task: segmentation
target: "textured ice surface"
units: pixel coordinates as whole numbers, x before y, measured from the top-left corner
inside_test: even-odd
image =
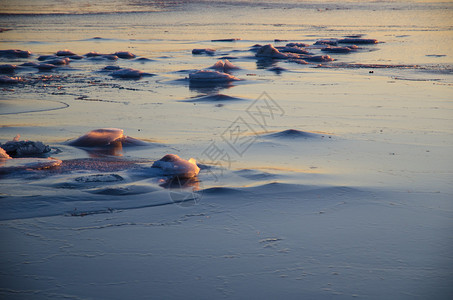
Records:
[[[0,160],[0,174],[7,174],[22,170],[34,170],[45,169],[54,167],[59,166],[62,162],[61,160],[50,158],[14,158],[12,159]]]

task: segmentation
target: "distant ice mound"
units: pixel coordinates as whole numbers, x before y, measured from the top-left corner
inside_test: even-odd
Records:
[[[272,45],[268,43],[268,45],[261,46],[261,47],[257,49],[255,56],[261,58],[266,58],[283,59],[294,58],[298,58],[299,56],[293,53],[282,53]]]
[[[162,169],[163,175],[172,176],[176,176],[182,178],[189,178],[197,176],[200,170],[196,163],[196,159],[190,158],[189,160],[185,160],[174,154],[167,154],[159,160],[154,162],[152,166],[153,168],[157,168]]]
[[[302,48],[297,46],[284,46],[286,47],[281,47],[275,48],[281,52],[293,53],[300,54],[310,54],[310,52],[305,49]]]
[[[214,55],[216,50],[214,49],[208,48],[204,48],[206,49],[194,49],[192,50],[192,54],[196,55],[205,54],[210,55]]]
[[[211,95],[206,95],[193,98],[186,100],[186,102],[214,102],[233,101],[241,101],[245,99],[234,97],[222,94],[209,94]]]
[[[18,135],[12,140],[0,145],[1,148],[11,157],[17,158],[18,157],[33,157],[40,156],[51,151],[51,149],[48,145],[44,145],[41,141],[19,141],[20,135]]]
[[[118,78],[129,79],[139,79],[144,76],[153,76],[153,74],[148,73],[138,70],[130,68],[122,68],[124,69],[119,69],[111,73],[110,76]]]
[[[4,64],[0,65],[0,73],[5,73],[10,74],[14,73],[15,69],[16,71],[17,66],[13,64]]]
[[[119,52],[116,52],[113,54],[119,58],[126,59],[132,59],[136,57],[136,55],[130,52],[126,51],[117,51]]]
[[[337,46],[338,44],[338,40],[336,39],[322,39],[324,40],[319,40],[314,43],[314,45],[321,45],[325,46],[328,45],[333,46]]]
[[[355,50],[359,48],[358,47],[354,45],[346,47],[329,46],[321,49],[321,51],[331,53],[350,53],[350,52]]]
[[[240,68],[233,64],[227,59],[223,60],[225,61],[220,60],[216,62],[213,66],[210,67],[210,69],[215,69],[221,72],[228,72],[232,70],[235,70],[240,69]]]
[[[113,54],[103,54],[96,52],[92,52],[94,51],[87,53],[84,56],[92,60],[117,60],[119,57],[117,55]]]
[[[119,145],[123,146],[134,145],[138,146],[142,145],[146,145],[146,143],[137,139],[124,135],[122,129],[112,128],[105,128],[93,130],[78,138],[74,140],[69,142],[69,145],[79,147],[114,147]]]
[[[63,49],[65,50],[61,50],[56,53],[57,56],[73,56],[77,55],[73,52],[67,49]]]
[[[192,82],[223,82],[236,81],[241,80],[236,77],[232,75],[226,73],[215,71],[201,70],[194,73],[189,74],[189,80]]]
[[[302,139],[322,137],[319,134],[310,132],[302,131],[294,129],[289,129],[283,131],[272,133],[265,135],[265,137],[281,139],[297,139],[304,138]]]
[[[48,64],[57,65],[68,65],[70,63],[70,59],[67,57],[63,58],[57,58],[50,60],[46,60],[47,65]]]
[[[344,38],[346,39],[342,39],[338,40],[338,43],[347,44],[377,44],[378,42],[378,40],[374,39],[353,38]]]
[[[334,61],[334,59],[328,55],[319,55],[315,56],[304,56],[303,59],[310,62],[327,62]]]
[[[27,58],[32,55],[30,51],[14,49],[9,49],[7,50],[0,50],[0,57],[9,58]]]
[[[241,40],[241,38],[227,38],[225,39],[214,39],[210,41],[212,42],[233,42]]]
[[[55,67],[56,69],[56,65],[52,64],[45,63],[41,63],[36,66],[37,69],[41,71],[49,71],[54,69]]]
[[[302,48],[307,47],[310,45],[303,43],[297,42],[294,42],[286,44],[287,47],[300,47]]]

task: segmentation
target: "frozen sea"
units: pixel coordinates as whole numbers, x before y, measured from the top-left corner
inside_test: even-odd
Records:
[[[0,83],[0,144],[16,138],[48,144],[52,151],[26,160],[62,160],[61,166],[44,169],[18,168],[26,158],[0,161],[0,298],[13,299],[452,299],[453,295],[453,58],[453,4],[449,1],[238,1],[144,1],[101,1],[2,0],[0,7],[0,50],[18,49],[32,52],[28,58],[0,56],[0,79],[11,78],[15,83]],[[150,166],[167,154],[176,154],[184,159],[195,158],[201,170],[197,177],[186,179],[160,175]],[[98,128],[119,128],[135,142],[102,147],[75,147],[70,141]],[[239,68],[227,71],[238,80],[225,82],[190,81],[190,75],[226,59]],[[256,57],[256,45],[271,44],[282,51],[288,43],[303,43],[308,55],[283,59]],[[331,52],[317,40],[376,39],[377,43],[361,44],[346,53]],[[75,53],[67,63],[48,70],[35,66],[57,58],[41,59],[66,49]],[[115,69],[138,69],[143,75],[129,79],[115,76]],[[131,52],[134,58],[116,58],[109,54]],[[329,55],[334,61],[318,61],[320,55]],[[212,49],[196,55],[192,49]],[[90,57],[90,51],[109,55]]]

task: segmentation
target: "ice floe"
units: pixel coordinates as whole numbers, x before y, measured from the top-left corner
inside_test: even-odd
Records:
[[[46,60],[45,63],[55,65],[68,65],[70,61],[70,59],[66,57],[64,58],[57,58],[50,60]]]
[[[310,52],[305,49],[302,48],[297,46],[287,46],[283,47],[277,47],[276,49],[280,51],[281,52],[291,53],[300,54],[310,54]]]
[[[256,53],[255,55],[256,57],[267,58],[281,59],[294,58],[298,58],[298,55],[291,53],[282,53],[272,45],[268,44],[269,45],[265,45],[258,48]]]
[[[56,53],[57,56],[73,56],[77,55],[73,52],[69,50],[65,49],[66,50],[61,50]]]
[[[126,59],[131,59],[136,57],[136,55],[130,52],[126,51],[117,51],[119,52],[115,52],[114,55],[115,55],[119,58]]]
[[[314,45],[326,45],[337,46],[338,44],[338,40],[336,39],[322,39],[324,40],[319,40],[314,43]]]
[[[303,43],[297,42],[294,42],[286,44],[287,47],[298,47],[302,48],[307,47],[310,45]]]
[[[57,67],[55,66],[57,65],[46,63],[41,63],[36,66],[37,69],[41,71],[49,71]]]
[[[15,69],[16,71],[17,66],[12,64],[4,64],[0,65],[0,73],[5,73],[9,74],[14,73]]]
[[[114,54],[103,54],[96,52],[92,52],[94,51],[87,53],[84,56],[92,60],[117,60],[118,58],[118,56]]]
[[[138,70],[130,68],[120,68],[110,74],[110,76],[119,78],[128,79],[138,79],[144,76],[153,76],[153,74],[148,73]]]
[[[40,61],[45,61],[47,60],[59,58],[55,55],[41,55],[37,58],[39,62]]]
[[[174,154],[167,154],[159,160],[155,161],[152,167],[154,168],[158,168],[162,170],[163,175],[171,176],[175,176],[183,178],[189,178],[197,176],[200,170],[196,163],[196,159],[190,158],[189,160],[185,160]]]
[[[69,141],[69,145],[80,147],[105,147],[121,145],[123,146],[132,145],[146,145],[146,143],[140,140],[127,136],[125,136],[122,129],[112,128],[104,128],[100,129],[93,130],[78,138],[72,141]]]
[[[222,94],[209,94],[211,95],[207,95],[191,98],[184,101],[187,102],[215,102],[234,101],[241,101],[245,100],[243,98],[235,97],[230,96]]]
[[[347,44],[377,44],[378,42],[378,40],[374,39],[353,38],[344,38],[346,39],[342,39],[338,40],[338,43]]]
[[[194,49],[192,50],[192,54],[198,55],[201,54],[214,55],[216,50],[214,49],[209,48],[206,48],[202,49]]]
[[[216,39],[210,41],[212,42],[232,42],[241,40],[241,38],[228,38],[226,39]]]
[[[220,60],[216,62],[213,66],[210,67],[210,69],[215,69],[217,70],[225,73],[230,71],[240,69],[239,67],[233,64],[227,59],[223,60],[225,61]]]
[[[44,145],[41,141],[19,141],[20,135],[18,135],[12,140],[0,145],[0,146],[9,156],[14,157],[25,157],[40,156],[51,151],[51,149],[48,145]]]
[[[326,134],[310,132],[297,130],[295,129],[288,129],[286,130],[272,133],[263,135],[263,137],[267,138],[286,139],[300,139],[317,138],[321,138],[326,136]]]
[[[15,84],[20,82],[24,80],[20,77],[12,77],[5,75],[0,75],[0,84]]]
[[[350,53],[350,52],[355,50],[359,48],[353,44],[352,46],[346,47],[329,46],[321,49],[321,51],[331,53]]]
[[[328,55],[320,55],[316,56],[304,56],[303,59],[310,62],[327,62],[334,61],[334,59]]]
[[[31,56],[31,52],[30,51],[14,49],[9,49],[7,50],[0,50],[0,57],[9,58],[27,58]]]
[[[196,72],[189,74],[189,80],[192,82],[225,82],[236,81],[240,80],[240,79],[232,75],[225,73],[217,71],[201,70]]]

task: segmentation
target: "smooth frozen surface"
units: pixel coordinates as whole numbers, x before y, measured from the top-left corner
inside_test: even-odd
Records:
[[[22,140],[39,141],[51,148],[44,156],[0,161],[0,298],[17,299],[453,299],[453,200],[452,3],[425,1],[241,1],[95,1],[2,1],[2,12],[13,13],[0,15],[0,51],[0,64],[6,73],[0,75],[0,144],[19,134]],[[193,176],[173,176],[161,170],[176,165],[165,156],[170,152],[184,159],[193,157],[198,165],[182,160]],[[45,168],[28,163],[53,163]],[[227,61],[240,69],[225,68]],[[221,61],[218,69],[205,70]],[[16,164],[15,168],[5,168],[5,164]]]

